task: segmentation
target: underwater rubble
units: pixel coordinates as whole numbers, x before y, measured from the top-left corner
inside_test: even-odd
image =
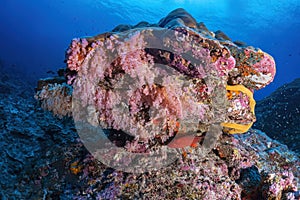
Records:
[[[203,23],[197,23],[193,17],[182,9],[177,9],[164,18],[157,24],[142,22],[135,26],[125,25],[118,26],[111,32],[92,37],[73,40],[66,56],[67,69],[59,70],[58,76],[39,80],[35,96],[39,101],[35,101],[30,93],[34,91],[30,88],[23,88],[22,79],[17,79],[10,74],[0,73],[0,96],[1,127],[3,131],[1,135],[2,160],[0,164],[1,172],[1,199],[299,199],[300,180],[300,158],[286,146],[270,138],[262,131],[255,129],[249,129],[256,118],[253,111],[255,103],[252,94],[253,90],[262,88],[273,80],[275,73],[275,64],[273,58],[262,51],[238,42],[234,43],[221,31],[210,32]],[[76,120],[86,118],[89,123],[95,123],[95,112],[96,118],[103,128],[108,130],[107,136],[119,146],[133,152],[150,152],[161,146],[168,146],[177,150],[179,156],[172,163],[161,168],[144,172],[132,173],[114,169],[101,163],[88,151],[78,130],[78,125]],[[142,80],[132,83],[142,87],[135,88],[134,98],[129,98],[131,107],[130,117],[123,116],[122,110],[115,105],[124,90],[114,92],[124,74],[137,74],[149,78],[165,74],[170,75],[165,68],[148,70],[139,68],[155,62],[163,64],[174,70],[171,75],[177,78],[171,79],[161,76],[163,85],[145,85]],[[144,49],[142,35],[152,36],[146,27],[170,29],[165,38],[178,38],[182,43],[174,43],[168,41],[174,52],[166,51],[157,51],[153,48]],[[123,45],[119,40],[126,30],[133,34],[127,35],[129,39],[121,49],[128,50],[126,56],[115,60],[104,71],[96,61],[104,61],[103,45]],[[157,117],[163,117],[160,122],[166,128],[158,134],[147,113],[145,105],[155,105],[163,105],[163,110],[170,114],[158,113]],[[139,128],[151,124],[149,134],[140,135],[142,131],[133,129],[134,135],[145,139],[138,143],[130,137],[119,137],[118,129],[129,129],[136,124]],[[222,125],[223,130],[213,135],[209,150],[203,155],[203,147],[211,127],[218,123]],[[181,57],[182,44],[204,62],[198,66]],[[74,113],[74,108],[79,104],[74,99],[74,93],[82,103],[86,113]],[[202,125],[194,127],[181,127],[191,117],[196,119],[196,123]],[[187,128],[191,133],[196,129],[197,134],[190,139],[184,132]],[[96,101],[96,112],[87,106],[90,101]],[[178,91],[187,98],[174,100]],[[164,85],[175,85],[177,89],[168,88],[164,90]],[[272,129],[264,130],[267,134],[272,133]],[[108,147],[107,152],[108,158],[112,153]],[[117,108],[116,115],[110,108]],[[188,90],[177,90],[186,86]],[[191,37],[192,41],[183,42]],[[256,116],[263,114],[256,111]],[[198,67],[203,66],[204,72]],[[93,88],[95,93],[89,93]],[[130,49],[129,42],[134,48]],[[134,51],[138,45],[138,52]],[[175,84],[182,80],[182,84]]]

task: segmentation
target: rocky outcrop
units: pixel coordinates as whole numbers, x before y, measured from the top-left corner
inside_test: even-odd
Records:
[[[67,68],[56,78],[40,80],[36,96],[40,103],[36,105],[32,99],[22,98],[17,104],[9,99],[18,97],[12,92],[8,99],[1,99],[0,112],[4,113],[2,126],[4,131],[1,135],[2,158],[0,165],[2,172],[0,180],[2,200],[12,197],[19,199],[196,199],[299,199],[299,158],[285,146],[270,138],[263,132],[251,129],[243,135],[228,134],[248,130],[255,118],[253,114],[254,102],[251,91],[265,86],[273,80],[275,73],[275,63],[271,56],[258,49],[246,46],[240,42],[234,43],[222,32],[210,32],[203,23],[197,23],[183,8],[174,11],[155,25],[142,22],[135,26],[124,25],[116,27],[112,32],[102,34],[89,38],[74,39],[66,53]],[[87,151],[86,142],[108,141],[107,139],[124,152],[130,152],[134,155],[146,154],[155,156],[153,162],[148,164],[158,164],[169,156],[169,150],[177,154],[172,161],[162,166],[142,171],[147,167],[142,157],[124,157],[113,148],[105,143],[101,146],[101,154],[105,159],[99,161],[97,152]],[[112,162],[120,162],[128,167],[135,161],[135,171],[117,170],[111,167]],[[149,41],[157,41],[156,33],[163,33],[163,40],[159,44],[162,49],[149,47]],[[168,149],[160,156],[155,155],[155,149]],[[85,138],[80,134],[90,132],[96,134]],[[39,105],[61,117],[57,119]],[[98,138],[99,124],[104,135]],[[83,105],[84,110],[76,110],[78,104]],[[124,130],[129,131],[135,134],[124,134]],[[165,65],[159,68],[154,63]],[[84,124],[77,123],[84,118]],[[188,119],[196,119],[193,121],[183,121]],[[186,122],[192,122],[192,127]]]
[[[262,100],[257,102],[256,111],[257,121],[253,126],[268,133],[269,136],[287,145],[291,149],[299,153],[300,153],[300,89],[300,79],[297,79],[292,82],[284,85],[279,88],[269,96]]]
[[[186,148],[177,161],[162,169],[141,174],[124,173],[108,167],[93,158],[80,140],[73,122],[70,118],[56,118],[49,112],[42,110],[32,97],[33,86],[29,87],[27,82],[19,77],[14,73],[0,73],[1,84],[9,87],[11,92],[0,93],[1,97],[0,104],[1,147],[0,176],[0,193],[1,199],[97,199],[126,198],[147,199],[160,198],[171,199],[175,197],[187,199],[299,199],[299,189],[299,158],[284,145],[271,139],[264,133],[258,130],[252,130],[242,135],[230,135],[224,134],[219,138],[216,146],[205,158],[196,155],[196,148]]]

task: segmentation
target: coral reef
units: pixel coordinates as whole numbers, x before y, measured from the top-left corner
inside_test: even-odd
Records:
[[[41,107],[52,112],[53,112],[53,114],[59,117],[67,116],[71,116],[72,104],[71,105],[72,100],[71,99],[72,89],[69,84],[64,83],[60,84],[55,83],[51,84],[49,83],[42,87],[42,90],[34,97],[41,100]],[[46,81],[44,80],[39,80],[44,82]]]
[[[187,132],[185,124],[191,121],[195,124],[202,124],[202,129],[195,130],[202,133],[207,131],[209,125],[222,122],[226,132],[235,133],[242,133],[247,131],[255,120],[253,109],[254,105],[252,95],[246,88],[252,91],[264,87],[273,80],[275,73],[275,64],[272,57],[259,49],[247,46],[240,47],[234,43],[221,31],[214,33],[208,30],[203,23],[197,23],[193,17],[182,9],[176,9],[156,25],[141,23],[135,26],[117,27],[113,32],[101,34],[94,37],[74,39],[66,53],[66,59],[67,67],[65,75],[68,84],[72,85],[73,89],[72,98],[77,97],[75,101],[80,102],[82,108],[91,109],[97,114],[96,118],[103,128],[110,128],[127,131],[146,140],[152,140],[160,134],[160,139],[163,143],[178,133]],[[239,91],[235,98],[227,98],[223,88],[240,85],[245,87],[244,91]],[[52,97],[44,98],[42,94],[52,86],[46,86],[39,90],[36,96],[42,102]],[[50,110],[55,107],[62,109],[72,106],[51,105],[47,107],[48,101],[41,104]],[[59,113],[59,109],[54,113],[63,114],[70,114],[69,109]],[[77,121],[85,116],[74,116],[81,112],[72,113]],[[220,101],[223,100],[222,105],[217,108],[216,101]],[[55,104],[67,104],[66,100],[57,103],[54,98]],[[163,130],[157,131],[157,127],[168,127]],[[158,63],[171,68],[162,67]],[[66,97],[71,105],[70,97]],[[147,132],[149,135],[140,135]],[[228,93],[235,93],[229,90]],[[91,111],[87,111],[89,116]]]
[[[258,130],[251,130],[245,134],[239,135],[230,135],[224,134],[220,137],[214,149],[204,158],[196,154],[201,149],[193,148],[185,148],[185,153],[174,163],[160,170],[139,174],[121,172],[108,167],[99,162],[86,150],[77,133],[73,121],[69,118],[57,118],[37,105],[31,95],[33,86],[27,88],[28,83],[22,82],[24,79],[13,77],[9,74],[0,73],[1,84],[6,85],[11,89],[0,92],[1,99],[0,104],[2,134],[0,136],[1,141],[0,184],[0,199],[136,199],[172,199],[176,198],[191,199],[299,199],[299,165],[299,157],[278,142],[269,138],[266,134]],[[18,99],[17,103],[12,99]]]
[[[194,158],[189,151],[172,166],[166,169],[144,174],[131,174],[119,172],[105,166],[93,158],[84,147],[77,134],[72,120],[66,118],[60,119],[53,117],[51,113],[46,112],[37,105],[32,97],[33,87],[20,77],[16,77],[16,73],[0,73],[0,85],[5,85],[7,89],[0,92],[1,99],[0,104],[1,119],[0,124],[2,130],[1,141],[0,184],[0,199],[107,199],[132,197],[150,199],[158,196],[173,199],[175,195],[180,196],[184,199],[231,199],[260,199],[256,196],[261,196],[261,199],[276,198],[273,194],[281,194],[281,199],[299,199],[299,193],[295,191],[295,186],[299,187],[299,158],[285,146],[271,139],[259,130],[253,130],[243,135],[224,135],[220,138],[217,147],[204,159]],[[189,162],[191,157],[196,160],[199,165]],[[174,182],[169,179],[180,173]],[[200,176],[191,182],[195,174]],[[168,173],[173,170],[174,176]]]
[[[222,31],[210,32],[203,23],[197,23],[193,17],[182,9],[177,9],[164,18],[157,24],[140,23],[135,26],[123,25],[117,27],[111,32],[87,38],[74,39],[66,53],[67,67],[64,71],[64,76],[57,79],[65,81],[58,83],[40,81],[36,96],[42,106],[60,116],[72,115],[78,132],[89,132],[92,128],[100,125],[102,133],[116,146],[136,155],[144,153],[153,154],[159,148],[167,148],[175,151],[177,156],[173,162],[152,170],[128,172],[111,168],[113,161],[120,161],[131,168],[131,163],[137,160],[138,168],[146,167],[140,157],[130,158],[110,147],[104,142],[100,150],[107,164],[99,163],[92,151],[88,153],[83,145],[88,140],[92,141],[104,140],[103,138],[89,135],[65,148],[60,168],[54,163],[40,168],[38,177],[46,197],[54,195],[67,199],[93,198],[98,199],[280,199],[299,199],[299,158],[285,146],[269,138],[262,131],[249,129],[255,120],[253,91],[264,87],[273,80],[275,73],[275,64],[273,58],[266,53],[238,42],[233,42]],[[80,184],[72,187],[60,184],[53,188],[54,182],[64,183],[68,177],[75,181],[71,185]],[[163,162],[164,156],[153,159],[155,163]],[[49,152],[50,156],[57,158],[54,152]],[[90,126],[78,124],[82,121]],[[245,133],[245,134],[231,135],[230,133]],[[68,130],[75,127],[71,124]]]

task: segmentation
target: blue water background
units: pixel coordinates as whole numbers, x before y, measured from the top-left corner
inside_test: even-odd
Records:
[[[300,77],[300,0],[283,1],[279,0],[174,0],[155,0],[149,1],[141,0],[17,0],[0,0],[0,67],[14,68],[23,72],[24,76],[34,80],[42,76],[48,76],[45,72],[58,69],[65,66],[63,62],[66,49],[73,37],[90,36],[109,31],[119,24],[135,24],[141,21],[147,21],[151,23],[155,23],[174,9],[181,7],[187,10],[199,21],[204,22],[211,31],[222,30],[233,40],[241,40],[254,47],[258,47],[272,55],[275,59],[277,64],[277,75],[274,82],[263,90],[258,91],[255,95],[257,99],[261,99],[283,84],[291,81],[296,78]]]

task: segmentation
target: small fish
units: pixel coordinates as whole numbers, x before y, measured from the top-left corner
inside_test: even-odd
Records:
[[[51,70],[50,70],[45,73],[49,74],[57,74]]]
[[[180,137],[175,137],[167,146],[171,148],[183,148],[188,146],[193,147],[197,147],[201,138],[202,137],[191,135],[188,135]]]
[[[234,45],[235,44],[241,47],[246,47],[247,45],[245,42],[241,41],[234,41]]]

